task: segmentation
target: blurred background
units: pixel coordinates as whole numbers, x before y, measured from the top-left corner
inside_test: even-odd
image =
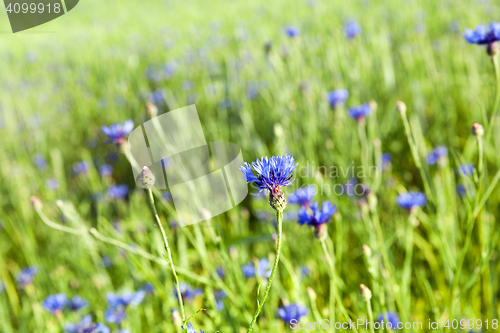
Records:
[[[493,1],[404,0],[331,2],[322,0],[258,1],[107,1],[85,0],[58,20],[12,35],[5,11],[0,16],[0,234],[0,332],[61,332],[90,313],[94,322],[103,322],[114,332],[182,332],[175,312],[178,307],[172,275],[163,257],[163,243],[143,190],[135,186],[131,168],[119,144],[110,142],[100,127],[132,120],[135,128],[155,115],[196,103],[207,142],[230,141],[240,146],[247,163],[263,156],[292,153],[298,163],[312,171],[299,175],[287,194],[306,184],[343,189],[360,182],[370,189],[371,198],[324,190],[315,197],[318,202],[330,200],[338,207],[328,229],[342,303],[352,319],[369,318],[365,301],[358,295],[361,282],[371,288],[374,315],[390,311],[409,321],[448,320],[450,304],[454,303],[453,319],[498,319],[498,190],[492,191],[477,218],[461,275],[455,276],[469,216],[500,166],[498,126],[485,146],[486,168],[482,192],[454,172],[459,165],[478,162],[476,139],[469,131],[474,121],[486,126],[491,116],[495,91],[495,71],[484,47],[468,44],[462,36],[465,29],[500,19],[500,7]],[[183,228],[177,227],[175,209],[167,191],[155,192],[157,207],[171,243],[173,259],[184,285],[187,316],[203,308],[190,322],[208,332],[245,332],[255,310],[259,275],[245,276],[243,267],[264,258],[274,260],[275,216],[264,195],[259,196],[250,188],[251,195],[239,206],[211,220]],[[258,325],[257,332],[288,332],[291,328],[278,314],[278,308],[296,303],[308,310],[302,321],[329,319],[329,271],[321,246],[309,228],[297,224],[297,206],[290,205],[285,212],[283,259]],[[409,258],[408,212],[395,204],[397,195],[409,190],[426,192],[429,202],[419,211]],[[53,314],[42,305],[49,294],[81,295],[88,303],[83,309]],[[140,300],[113,317],[105,294],[144,291]],[[417,167],[400,114],[394,109],[398,100],[406,102],[408,122],[423,166]],[[349,117],[347,109],[374,100],[364,126]],[[436,146],[446,146],[449,152],[441,166],[427,165],[426,156]],[[339,172],[361,165],[377,167],[380,172],[369,178]],[[328,92],[347,88],[350,97],[335,106],[329,103]],[[30,196],[37,196],[44,206],[36,212],[30,204]],[[340,168],[337,176],[323,173],[319,166]],[[379,219],[384,237],[378,239],[374,220]],[[362,253],[364,243],[371,247],[373,257]],[[456,295],[449,295],[454,278],[458,283]],[[386,248],[391,268],[381,262]],[[475,326],[462,331],[495,331]]]

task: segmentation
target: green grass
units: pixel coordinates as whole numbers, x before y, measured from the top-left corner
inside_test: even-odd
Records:
[[[492,62],[482,47],[467,44],[461,35],[465,28],[499,19],[500,8],[491,1],[368,1],[338,2],[317,1],[314,7],[303,1],[190,1],[121,1],[107,2],[86,0],[65,16],[24,33],[3,33],[0,48],[0,221],[0,278],[7,288],[0,296],[0,333],[61,332],[65,323],[78,321],[83,313],[91,313],[97,321],[103,321],[106,292],[138,289],[150,281],[156,290],[135,308],[130,308],[123,327],[135,332],[181,332],[180,327],[172,322],[171,310],[179,307],[173,292],[173,277],[163,256],[163,243],[143,190],[135,187],[129,163],[116,147],[106,145],[100,127],[132,118],[137,126],[146,120],[144,93],[164,88],[169,111],[192,103],[193,93],[207,141],[227,141],[239,144],[248,163],[259,156],[292,153],[300,166],[315,166],[315,172],[297,174],[296,186],[311,184],[328,188],[345,183],[350,176],[333,177],[318,171],[318,167],[378,166],[381,151],[393,154],[392,167],[379,177],[359,179],[374,190],[367,202],[324,191],[315,200],[331,200],[339,210],[329,225],[328,249],[335,255],[336,283],[342,302],[352,320],[368,318],[367,305],[359,295],[359,284],[365,284],[374,293],[371,302],[375,316],[386,310],[397,312],[406,321],[440,320],[441,325],[450,317],[449,308],[453,302],[452,319],[499,319],[499,198],[497,186],[487,191],[500,167],[498,124],[494,124],[491,140],[485,143],[485,174],[478,192],[472,180],[473,198],[460,199],[454,189],[462,182],[453,169],[466,161],[477,165],[478,151],[470,129],[475,121],[488,128],[494,102],[495,78]],[[166,231],[180,280],[202,289],[204,294],[185,304],[188,317],[203,308],[191,322],[207,332],[245,332],[255,311],[259,280],[243,278],[240,267],[254,258],[274,258],[274,211],[262,200],[249,196],[240,206],[208,222]],[[276,314],[278,307],[293,301],[308,307],[305,322],[329,318],[330,270],[321,244],[306,227],[285,220],[281,263],[255,332],[290,332]],[[59,320],[41,308],[41,303],[48,295],[63,292],[70,296],[79,294],[90,301],[90,306],[79,315],[69,314]],[[425,190],[423,175],[428,179],[428,193],[433,199],[413,217],[396,205],[396,195],[409,190]],[[102,180],[94,166],[87,177],[75,176],[71,166],[82,159],[101,166],[113,151],[119,156],[112,179]],[[366,140],[359,136],[357,123],[347,116],[346,108],[374,99],[379,107],[366,121]],[[111,183],[130,185],[128,200],[92,200],[93,194],[105,192]],[[145,77],[147,67],[159,69],[169,60],[180,65],[172,78],[156,83]],[[49,227],[30,206],[30,196],[40,197],[47,220],[78,230],[78,236]],[[330,110],[325,98],[327,91],[345,87],[351,93],[345,108]],[[436,145],[446,145],[450,151],[444,168],[427,166],[425,156]],[[34,265],[41,269],[32,286],[21,291],[14,278],[21,268]],[[416,154],[423,163],[417,168],[401,116],[395,109],[398,100],[405,101]],[[362,25],[363,33],[350,42],[342,34],[343,20],[353,17]],[[471,243],[466,253],[453,300],[450,293],[468,229],[471,225]],[[172,203],[156,199],[164,227],[175,217]],[[227,290],[224,311],[217,311],[213,291]],[[290,39],[282,32],[287,23],[301,28],[300,38]],[[44,154],[48,169],[40,172],[33,163],[35,153]],[[251,100],[246,96],[249,83],[261,87],[258,98]],[[45,181],[55,177],[61,185],[55,192],[46,188]],[[226,269],[226,280],[216,278],[215,268],[221,265]],[[6,14],[2,13],[0,31],[10,31]],[[369,245],[374,255],[367,261],[363,254],[362,245]],[[114,266],[104,269],[100,257],[110,257]],[[184,80],[193,81],[194,89],[188,92],[181,87]],[[301,277],[301,265],[310,267],[310,277]],[[120,220],[123,230],[116,233],[111,223]],[[459,33],[451,31],[450,22],[459,22]],[[266,57],[264,45],[271,40],[272,49]],[[415,31],[417,23],[426,26],[422,34]],[[224,98],[231,100],[230,108],[222,108]],[[98,230],[96,238],[88,232],[91,227]],[[412,217],[419,221],[417,227],[410,226]],[[336,320],[344,320],[337,307]],[[298,210],[290,205],[285,212]]]

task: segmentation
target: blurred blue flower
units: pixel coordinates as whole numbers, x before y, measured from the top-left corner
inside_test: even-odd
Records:
[[[23,288],[31,284],[33,281],[34,276],[37,275],[39,270],[37,266],[30,266],[32,267],[28,267],[21,270],[16,277],[17,282],[21,288]]]
[[[126,120],[123,124],[117,123],[113,124],[109,127],[105,126],[102,126],[101,130],[108,138],[106,142],[116,144],[121,144],[125,142],[125,138],[130,134],[134,127],[134,122],[131,120]]]
[[[309,267],[305,265],[303,265],[299,268],[301,269],[301,273],[302,277],[308,277],[310,275],[310,271],[311,272]]]
[[[53,314],[54,315],[56,315],[62,311],[67,302],[67,298],[65,294],[64,293],[60,293],[60,294],[51,295],[46,298],[42,303],[42,307],[47,311]]]
[[[227,297],[226,293],[224,291],[220,290],[221,291],[216,291],[215,290],[214,295],[216,302],[216,307],[218,311],[222,311],[224,309],[224,305],[222,301],[223,299]]]
[[[261,160],[258,159],[251,165],[245,162],[244,166],[240,167],[241,170],[247,183],[254,182],[261,191],[265,189],[271,191],[282,186],[289,186],[293,183],[294,179],[292,174],[298,164],[294,164],[295,160],[291,154],[281,156],[281,155],[274,156],[269,159],[267,157],[262,157]],[[252,166],[257,173],[257,178],[252,171]]]
[[[75,312],[88,306],[89,303],[79,295],[75,295],[69,300],[67,305],[68,309]]]
[[[349,39],[353,39],[354,38],[362,32],[362,29],[358,22],[352,19],[350,19],[345,22],[343,30],[344,32],[344,36]]]
[[[142,289],[147,293],[151,293],[150,294],[154,292],[154,287],[151,283],[147,282],[146,282],[143,287]]]
[[[298,36],[299,36],[300,32],[299,28],[295,26],[288,26],[285,28],[285,32],[288,37],[294,38]]]
[[[183,300],[189,300],[194,298],[194,297],[202,295],[202,293],[201,289],[197,288],[196,290],[191,287],[188,283],[184,282],[180,282],[179,287],[181,294],[181,296]],[[177,298],[177,292],[175,286],[173,289],[173,293]]]
[[[299,305],[296,303],[292,303],[292,304],[281,307],[278,310],[278,317],[288,324],[289,323],[293,320],[295,319],[295,320],[299,321],[302,316],[306,316],[308,312],[307,310],[308,309],[303,306]]]
[[[128,186],[126,185],[114,185],[109,187],[107,193],[110,198],[117,199],[121,199],[125,197],[127,195],[128,191]]]
[[[358,120],[358,121],[363,119],[371,113],[371,108],[369,104],[370,103],[364,103],[364,104],[357,106],[349,108],[348,113],[351,118]]]
[[[159,104],[164,102],[165,100],[165,91],[162,89],[156,89],[156,90],[152,92],[150,96],[150,100],[155,104]]]
[[[106,326],[100,323],[96,324],[92,322],[92,317],[91,315],[87,315],[83,317],[83,318],[80,322],[76,324],[72,324],[65,327],[65,331],[68,333],[110,333],[110,329]]]
[[[109,177],[111,176],[113,172],[113,168],[112,166],[108,164],[104,164],[99,168],[99,172],[102,177]]]
[[[385,312],[387,313],[382,313],[378,315],[377,320],[380,324],[383,320],[386,324],[385,327],[389,328],[388,324],[390,323],[392,329],[397,329],[397,325],[398,325],[400,321],[399,317],[396,313],[392,312]]]
[[[187,333],[197,333],[194,328],[192,324],[190,323],[192,322],[189,322],[187,328]],[[200,333],[204,333],[206,331],[200,329]],[[183,325],[182,327],[181,325],[182,329],[184,329]]]
[[[169,61],[164,65],[163,70],[163,72],[166,74],[167,78],[173,76],[178,67],[177,63],[174,61]]]
[[[102,257],[101,258],[101,264],[106,268],[110,268],[113,264],[111,258],[107,257],[108,256],[104,256]]]
[[[409,192],[398,195],[397,200],[397,204],[401,207],[407,209],[411,209],[415,207],[420,207],[424,206],[427,200],[425,195],[423,193],[419,192]]]
[[[5,285],[3,281],[0,281],[0,293],[4,292],[5,290]]]
[[[171,193],[168,191],[164,191],[161,196],[162,198],[162,200],[166,201],[170,201],[172,198]]]
[[[488,29],[483,25],[476,26],[475,31],[470,29],[466,29],[463,36],[469,44],[478,44],[482,45],[487,44],[491,44],[495,42],[500,40],[500,23],[493,22],[489,24]]]
[[[438,146],[438,147],[431,151],[427,156],[427,162],[429,165],[433,165],[440,162],[441,161],[448,155],[448,150],[447,148],[442,146]]]
[[[313,199],[316,193],[316,190],[314,186],[310,185],[308,185],[308,186],[300,188],[296,191],[291,194],[290,195],[288,201],[291,204],[295,204],[303,206],[308,207]]]
[[[45,158],[42,154],[35,154],[33,158],[34,163],[36,167],[39,171],[43,171],[47,169],[47,162]]]
[[[59,181],[55,178],[50,178],[45,181],[45,185],[47,189],[52,190],[57,190],[59,187]]]
[[[86,161],[82,161],[75,163],[73,166],[73,170],[74,174],[78,175],[87,174],[90,169],[90,164]]]
[[[384,171],[388,169],[391,163],[392,159],[392,155],[389,153],[383,153],[382,156],[382,170]]]
[[[320,226],[321,224],[328,223],[333,215],[337,210],[335,205],[334,205],[329,201],[324,201],[321,210],[319,208],[318,202],[314,202],[309,209],[302,207],[298,212],[298,222],[301,226],[305,224],[316,228]]]
[[[104,315],[106,322],[119,324],[123,322],[123,321],[126,317],[125,308],[122,306],[118,306],[114,307],[110,306],[105,312]]]
[[[216,272],[218,276],[222,279],[226,278],[225,277],[225,272],[223,267],[222,266],[218,266],[216,269]]]
[[[267,258],[260,258],[258,266],[256,271],[254,261],[250,261],[248,265],[244,265],[242,266],[242,270],[244,277],[248,279],[249,278],[257,276],[261,278],[269,278],[271,273],[271,271],[269,268],[269,262]]]
[[[469,163],[468,164],[460,165],[456,170],[457,175],[469,176],[473,175],[474,169],[474,168],[473,164]]]
[[[469,184],[468,183],[466,188],[463,184],[458,184],[456,187],[456,191],[458,196],[461,198],[468,196],[472,197],[473,195],[472,186]]]
[[[345,89],[339,89],[328,92],[328,102],[331,109],[334,109],[336,106],[344,104],[345,100],[349,97],[349,92]]]
[[[136,305],[140,304],[143,300],[146,294],[145,290],[139,290],[136,292],[126,292],[122,294],[117,294],[110,292],[107,293],[106,296],[108,303],[111,308],[123,306],[124,307],[131,305],[135,306]]]

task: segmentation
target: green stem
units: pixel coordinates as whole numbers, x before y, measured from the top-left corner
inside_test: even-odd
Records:
[[[370,325],[370,332],[373,333],[375,332],[374,329],[373,325],[374,325],[374,320],[373,313],[372,309],[371,300],[367,300],[367,304],[368,316],[369,322],[373,324],[372,325]]]
[[[488,124],[488,127],[485,138],[485,142],[488,143],[493,131],[493,127],[495,119],[497,115],[500,101],[500,69],[498,61],[498,56],[494,56],[493,55],[492,60],[494,66],[496,82],[496,91],[493,109],[492,110],[492,114],[490,120]]]
[[[270,290],[272,282],[276,273],[279,261],[281,249],[282,231],[283,211],[277,210],[278,240],[277,238],[276,252],[274,264],[262,299],[259,303],[256,311],[247,331],[247,333],[252,332],[253,328],[266,300]]]
[[[177,295],[179,303],[181,317],[183,322],[183,326],[186,326],[185,319],[186,321],[183,302],[181,293],[179,285],[179,281],[173,262],[170,249],[168,242],[167,237],[155,207],[154,198],[153,193],[151,189],[147,189],[148,194],[152,210],[157,223],[160,228],[163,238],[167,255],[169,265],[175,280],[176,288]]]
[[[336,321],[335,298],[337,293],[337,288],[335,280],[335,266],[333,260],[330,255],[327,248],[326,243],[323,239],[321,242],[323,250],[325,254],[330,270],[330,298],[329,307],[330,311],[331,319],[332,322],[336,322]],[[334,328],[334,332],[336,331]]]
[[[410,288],[411,284],[412,262],[413,258],[414,236],[414,227],[416,219],[414,210],[411,210],[409,218],[409,226],[406,228],[409,228],[406,241],[406,255],[404,263],[403,278],[402,284],[406,294],[407,305],[407,309],[410,309],[411,300],[410,302],[411,293]]]

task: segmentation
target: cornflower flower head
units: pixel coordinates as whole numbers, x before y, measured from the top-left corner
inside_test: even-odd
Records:
[[[58,189],[60,184],[59,185],[59,181],[55,178],[50,178],[46,180],[45,183],[46,188],[53,191]]]
[[[424,206],[427,200],[426,196],[423,193],[419,192],[409,192],[398,195],[397,200],[397,204],[401,207],[410,210],[410,211],[416,207],[420,207]]]
[[[361,105],[349,108],[348,113],[350,117],[358,121],[359,124],[363,119],[371,113],[371,108],[369,103],[368,102]]]
[[[74,174],[78,175],[82,175],[87,174],[90,169],[90,166],[88,162],[86,161],[82,161],[75,163],[73,166],[73,170]]]
[[[108,327],[101,323],[96,324],[92,322],[92,315],[85,315],[79,323],[69,325],[65,327],[65,332],[70,333],[110,333],[110,329]]]
[[[83,308],[87,307],[89,303],[79,295],[76,295],[70,299],[67,304],[68,309],[75,312]]]
[[[328,93],[327,97],[330,108],[333,109],[339,105],[344,105],[345,101],[349,96],[349,92],[345,89],[338,89],[328,92]]]
[[[107,191],[108,196],[113,199],[121,199],[125,197],[128,193],[128,186],[126,185],[112,185],[114,186],[110,186]]]
[[[324,201],[320,210],[318,203],[314,202],[309,208],[303,207],[298,211],[298,223],[301,225],[307,225],[314,228],[315,236],[320,240],[324,240],[327,235],[327,229],[325,224],[329,222],[334,213],[337,211],[336,206],[329,201]]]
[[[126,307],[130,305],[136,305],[140,304],[143,300],[146,294],[145,290],[140,290],[136,292],[126,292],[122,294],[117,294],[110,292],[106,294],[106,298],[110,307],[112,308],[121,306]]]
[[[64,293],[60,293],[60,294],[51,295],[46,298],[42,303],[42,307],[47,311],[53,314],[53,315],[57,315],[61,313],[67,302],[67,298],[65,294]]]
[[[109,126],[102,126],[101,130],[108,138],[106,143],[111,143],[119,145],[123,144],[125,142],[125,138],[130,134],[134,127],[134,122],[131,120],[126,120],[123,124],[117,123],[113,124]]]
[[[47,169],[47,162],[44,156],[43,155],[38,153],[34,155],[33,160],[36,167],[39,171],[43,171]]]
[[[378,315],[377,320],[377,322],[382,323],[383,320],[387,324],[384,326],[390,329],[396,329],[400,321],[399,317],[396,313],[392,312],[385,312],[387,313],[382,313]],[[390,327],[387,325],[391,325]]]
[[[299,268],[301,268],[301,274],[303,278],[304,276],[304,278],[309,276],[311,272],[310,268],[306,265],[303,265]]]
[[[383,153],[382,156],[382,170],[384,171],[388,169],[392,161],[392,155],[389,153]]]
[[[126,317],[125,308],[122,306],[119,306],[115,307],[110,307],[105,311],[104,315],[106,322],[111,323],[121,324]]]
[[[152,294],[154,291],[154,287],[151,283],[147,282],[146,282],[143,287],[142,290],[143,290],[147,293]]]
[[[283,211],[286,207],[287,201],[281,189],[282,186],[290,186],[294,180],[293,172],[297,166],[293,157],[291,154],[281,156],[281,155],[274,156],[269,159],[267,156],[257,160],[251,165],[245,162],[244,166],[240,167],[241,170],[247,183],[254,182],[260,191],[265,190],[269,190],[269,203],[272,208],[279,211]],[[253,175],[252,168],[256,171],[257,176]]]
[[[480,25],[476,27],[474,31],[470,29],[466,29],[463,36],[469,44],[487,45],[487,51],[490,56],[498,54],[499,50],[496,42],[500,41],[500,23],[494,22],[489,24],[488,28],[484,25]]]
[[[257,276],[261,278],[269,278],[271,271],[270,269],[269,271],[269,262],[267,258],[261,258],[259,261],[257,269],[256,270],[255,265],[253,261],[250,261],[248,265],[246,265],[242,266],[242,271],[246,279]]]
[[[112,166],[108,164],[104,164],[99,168],[99,172],[102,177],[109,177],[111,176],[113,172],[113,168]]]
[[[32,284],[34,278],[38,273],[39,269],[35,266],[30,266],[32,267],[25,268],[20,271],[16,277],[16,279],[20,287],[23,288],[27,287],[27,286]]]
[[[302,316],[306,316],[308,312],[307,310],[308,309],[303,306],[299,305],[296,303],[292,303],[292,304],[281,307],[278,310],[278,317],[288,324],[293,320],[299,321]]]
[[[197,333],[192,324],[190,323],[192,322],[188,322],[187,331],[187,333]],[[205,333],[205,330],[201,330],[200,328],[199,332],[201,333]],[[184,331],[184,327],[182,326],[181,327]]]
[[[352,19],[348,19],[344,24],[344,28],[343,29],[345,38],[352,39],[354,38],[362,32],[362,29],[358,22]]]
[[[470,184],[467,184],[466,186],[462,184],[458,184],[456,187],[456,191],[458,196],[461,198],[467,197],[468,196],[472,197],[473,195],[473,193],[472,188]]]
[[[460,165],[456,170],[457,175],[469,176],[473,175],[474,171],[474,167],[473,164],[469,163],[468,164]]]
[[[216,307],[218,311],[222,311],[224,309],[224,305],[222,301],[223,299],[227,297],[227,294],[223,291],[222,290],[214,292],[214,296],[216,301]]]
[[[437,163],[442,164],[445,158],[448,154],[448,150],[447,148],[442,146],[438,146],[438,147],[431,151],[427,156],[427,162],[429,165],[433,165]]]
[[[294,26],[288,26],[285,28],[285,32],[288,37],[293,38],[298,37],[300,35],[300,31],[298,27]]]
[[[222,266],[218,266],[216,269],[216,272],[218,276],[222,279],[225,279],[226,274],[224,268]]]
[[[308,186],[300,188],[296,191],[291,194],[290,193],[289,200],[288,200],[290,204],[295,204],[303,206],[308,207],[313,199],[316,193],[314,186],[310,185],[308,185]]]
[[[187,283],[185,282],[180,282],[179,287],[181,294],[182,299],[185,300],[189,300],[194,298],[194,297],[202,295],[202,292],[200,288],[195,289]],[[174,286],[173,291],[173,292],[176,297],[178,297],[176,290]]]

